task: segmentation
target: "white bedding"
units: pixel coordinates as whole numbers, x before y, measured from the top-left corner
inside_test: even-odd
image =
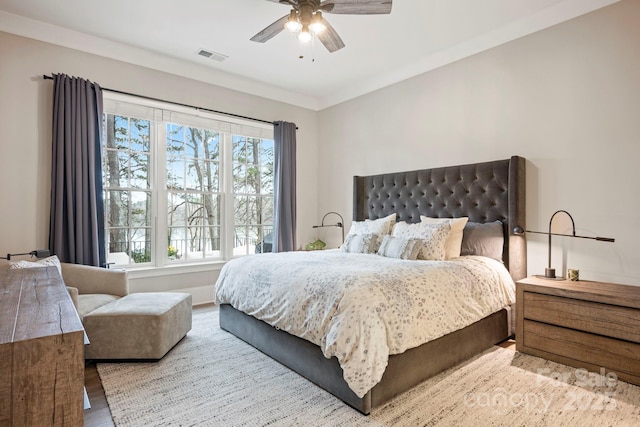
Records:
[[[215,286],[215,303],[228,303],[238,310],[262,320],[271,325],[319,345],[326,357],[336,356],[344,372],[344,380],[360,398],[379,382],[387,365],[388,357],[465,327],[515,302],[515,285],[505,267],[499,262],[485,257],[469,256],[447,261],[407,261],[370,254],[356,254],[331,250],[324,251],[253,255],[235,259],[225,265]]]

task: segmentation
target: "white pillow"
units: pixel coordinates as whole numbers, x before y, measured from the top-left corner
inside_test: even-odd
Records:
[[[342,252],[353,253],[375,254],[377,252],[380,242],[380,238],[378,234],[349,234],[345,239],[345,241],[340,248]]]
[[[420,215],[421,222],[429,224],[448,223],[451,227],[451,231],[445,247],[445,253],[446,251],[445,259],[450,259],[460,257],[464,228],[469,218],[468,217],[452,218],[433,218]]]
[[[389,235],[385,235],[377,254],[387,257],[397,258],[407,260],[416,260],[419,254],[422,249],[423,241],[419,239],[406,239]]]
[[[60,274],[62,274],[60,261],[56,255],[54,255],[34,262],[32,261],[20,260],[22,261],[10,261],[10,269],[38,268],[48,267],[49,266],[55,266],[58,270]]]
[[[351,235],[376,234],[381,236],[390,234],[396,219],[396,214],[394,213],[386,217],[373,220],[368,219],[364,221],[353,221],[347,237]]]
[[[418,239],[422,240],[422,251],[418,254],[418,259],[433,260],[444,260],[446,255],[445,250],[445,246],[451,230],[451,225],[447,222],[436,224],[419,223],[411,224],[404,222],[400,222],[395,224],[392,232],[392,236],[407,239]]]

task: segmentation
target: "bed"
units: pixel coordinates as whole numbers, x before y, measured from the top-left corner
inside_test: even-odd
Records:
[[[354,177],[353,221],[376,220],[395,214],[397,222],[420,223],[422,216],[437,218],[469,217],[469,224],[487,224],[499,222],[503,231],[501,261],[514,281],[526,276],[526,248],[524,236],[512,233],[516,227],[526,228],[525,217],[525,158],[514,156],[509,159],[481,163],[361,177]],[[513,322],[515,318],[512,305],[503,306],[468,325],[422,344],[388,356],[381,378],[364,394],[346,381],[348,369],[343,370],[337,357],[327,358],[320,346],[311,340],[298,337],[244,312],[221,299],[220,310],[220,326],[331,393],[364,414],[432,376],[467,359],[472,356],[513,335]],[[333,264],[343,255],[326,253]],[[289,254],[303,261],[304,254]],[[260,254],[247,262],[257,262]],[[273,254],[270,256],[288,256],[285,254]],[[216,300],[218,289],[220,279],[216,285]],[[257,286],[255,292],[260,292],[261,286]],[[262,280],[259,275],[255,275],[256,280]],[[221,276],[228,273],[223,269]]]

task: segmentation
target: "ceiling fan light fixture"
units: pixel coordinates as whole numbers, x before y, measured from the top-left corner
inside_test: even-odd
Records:
[[[316,11],[313,16],[310,24],[309,27],[314,34],[319,34],[323,32],[326,28],[326,27],[323,22],[322,13],[321,11]]]
[[[315,35],[318,40],[330,53],[335,52],[346,46],[335,29],[323,16],[323,13],[349,15],[371,15],[390,14],[393,0],[267,0],[274,3],[279,3],[291,7],[290,12],[281,17],[253,36],[250,40],[255,42],[264,43],[271,39],[286,29],[294,32],[298,32],[297,36],[300,44],[312,42]]]
[[[303,25],[302,29],[298,35],[298,40],[302,43],[307,43],[311,41],[312,37],[312,36],[307,25]]]
[[[302,29],[302,25],[299,21],[299,19],[296,11],[295,10],[291,10],[289,17],[285,25],[285,26],[289,31],[293,32],[297,32],[301,30]]]

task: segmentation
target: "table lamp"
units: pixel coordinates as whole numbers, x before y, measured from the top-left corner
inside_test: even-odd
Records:
[[[557,277],[555,268],[551,268],[551,244],[552,236],[563,236],[577,238],[588,239],[606,242],[615,242],[615,238],[600,237],[596,237],[576,235],[575,227],[575,223],[572,216],[565,210],[559,210],[553,213],[549,221],[549,227],[548,232],[544,232],[525,230],[521,226],[516,226],[513,231],[517,235],[521,235],[525,233],[543,234],[548,236],[548,264],[545,270],[545,275],[536,275],[536,277],[553,280],[564,280],[564,277]],[[552,224],[555,217],[560,213],[566,214],[571,221],[572,227],[572,234],[554,233],[551,232]]]

